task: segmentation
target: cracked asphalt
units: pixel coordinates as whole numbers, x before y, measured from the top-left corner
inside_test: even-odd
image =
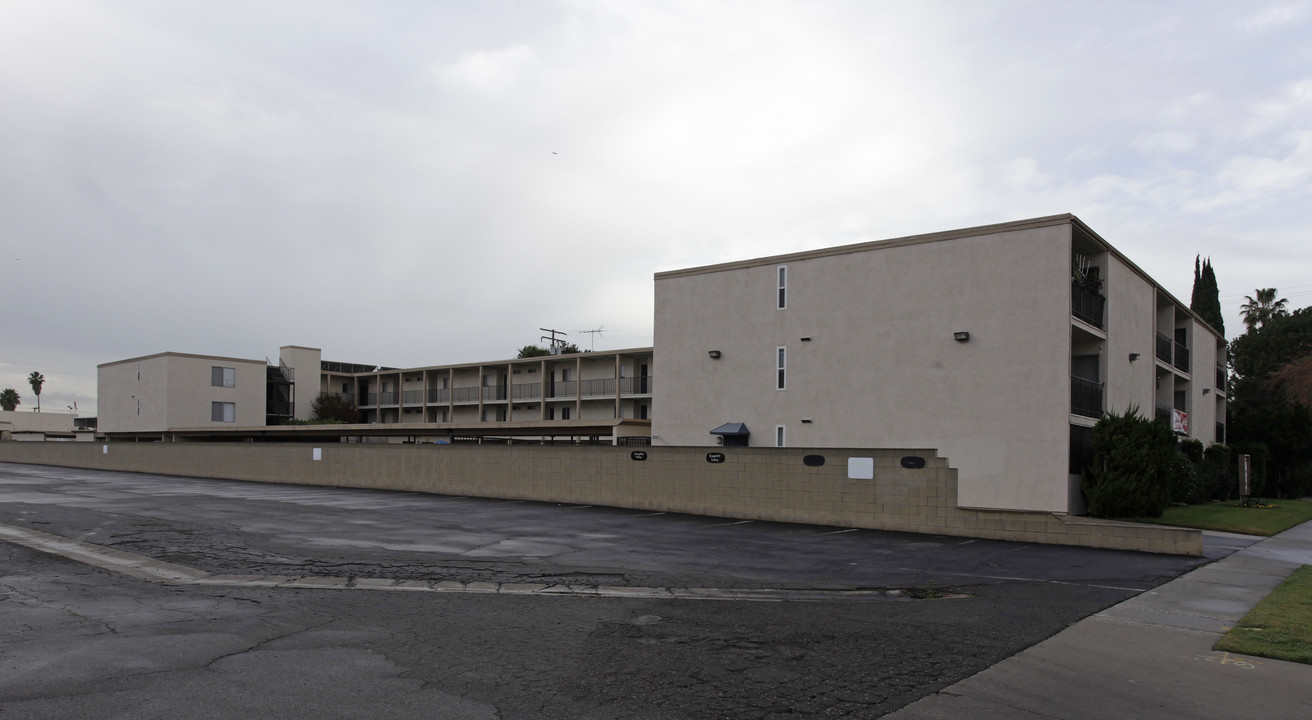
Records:
[[[1077,620],[1184,573],[1205,559],[676,515],[607,508],[268,484],[0,464],[0,521],[215,573],[695,588],[809,590],[906,589],[901,599],[754,601],[386,592],[331,589],[178,586],[148,582],[0,541],[0,718],[226,718],[240,715],[297,718],[698,718],[879,717],[1020,652]]]

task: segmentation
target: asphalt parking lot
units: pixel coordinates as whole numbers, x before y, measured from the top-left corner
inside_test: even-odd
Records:
[[[0,463],[0,522],[218,573],[445,581],[778,591],[779,601],[369,592],[335,589],[170,586],[151,583],[0,541],[0,633],[0,717],[230,717],[237,714],[300,717],[601,718],[878,717],[1013,655],[1081,618],[1186,572],[1205,560],[1148,554],[734,520],[605,508],[374,491],[261,484]],[[812,599],[814,591],[901,590],[864,599]]]

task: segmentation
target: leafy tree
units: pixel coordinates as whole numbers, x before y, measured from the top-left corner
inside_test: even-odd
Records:
[[[1219,289],[1213,269],[1209,259],[1200,263],[1200,256],[1196,256],[1194,284],[1190,304],[1190,308],[1201,317],[1224,337],[1225,333],[1223,315],[1219,298]]]
[[[1273,374],[1272,378],[1282,389],[1289,400],[1312,408],[1312,351],[1286,365],[1281,369]]]
[[[14,411],[17,406],[21,403],[20,397],[14,388],[6,388],[0,392],[0,408],[6,411]]]
[[[1298,496],[1312,489],[1312,408],[1297,391],[1300,380],[1299,369],[1305,367],[1307,358],[1312,352],[1312,311],[1311,307],[1269,316],[1263,323],[1252,323],[1248,332],[1234,340],[1231,346],[1231,359],[1234,372],[1229,409],[1228,439],[1237,453],[1246,452],[1239,447],[1265,447],[1266,493],[1280,497]]]
[[[550,351],[535,345],[527,345],[520,349],[517,358],[519,359],[544,356],[550,355]]]
[[[1246,301],[1240,308],[1248,332],[1264,327],[1272,319],[1289,315],[1287,308],[1288,301],[1284,298],[1276,299],[1277,292],[1276,288],[1256,289],[1256,299],[1252,296],[1245,296]]]
[[[1138,407],[1131,407],[1119,415],[1107,413],[1098,421],[1093,430],[1094,462],[1085,475],[1083,486],[1090,514],[1099,517],[1159,517],[1169,503],[1172,482],[1177,466],[1176,438],[1168,425],[1139,415]]]
[[[560,354],[577,354],[583,352],[575,343],[566,343],[560,347]]]
[[[40,412],[40,397],[45,379],[43,375],[38,371],[34,371],[29,375],[28,380],[37,398],[37,412]]]
[[[355,404],[350,400],[341,395],[325,393],[318,396],[312,403],[312,409],[315,415],[315,419],[323,421],[335,421],[350,424],[359,423],[361,418],[359,411]]]

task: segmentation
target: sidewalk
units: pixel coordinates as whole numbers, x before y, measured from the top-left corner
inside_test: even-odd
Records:
[[[900,720],[920,720],[954,718],[1024,720],[1128,718],[1179,719],[1220,718],[1312,719],[1312,665],[1232,655],[1210,649],[1221,635],[1302,564],[1312,564],[1312,526],[1310,522],[1243,548],[1220,560],[1081,621],[1045,641],[990,668],[885,717]],[[1208,533],[1211,541],[1225,543],[1227,535]]]

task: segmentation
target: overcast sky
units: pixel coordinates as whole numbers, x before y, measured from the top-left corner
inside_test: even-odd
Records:
[[[682,267],[1069,212],[1080,217],[1187,304],[1197,252],[1215,263],[1230,337],[1242,329],[1237,306],[1258,287],[1276,286],[1295,308],[1312,304],[1309,251],[1312,228],[1312,2],[959,0],[954,2],[633,0],[335,1],[0,0],[0,299],[0,386],[18,389],[25,410],[36,406],[25,377],[34,369],[46,375],[43,409],[95,412],[96,364],[166,350],[272,360],[286,343],[321,347],[325,359],[404,366],[505,359],[552,327],[597,350],[651,345],[653,273]]]

